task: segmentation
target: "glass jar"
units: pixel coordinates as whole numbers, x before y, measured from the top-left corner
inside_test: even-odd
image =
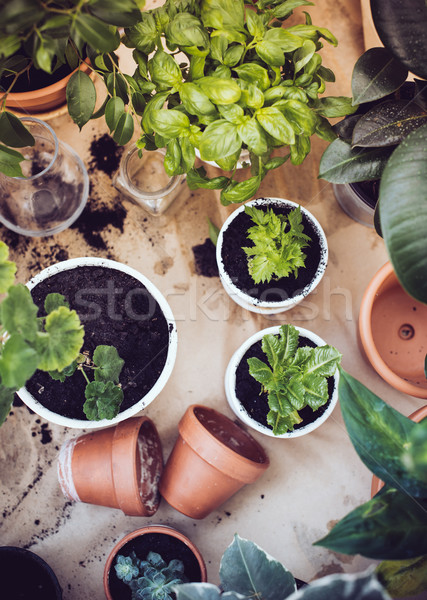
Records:
[[[374,228],[374,213],[376,201],[371,198],[361,189],[355,184],[333,184],[333,189],[336,200],[344,212],[354,220],[368,227]]]
[[[142,151],[142,157],[139,156],[139,150],[134,143],[122,156],[119,169],[113,179],[113,186],[127,198],[141,207],[153,216],[161,216],[186,187],[185,176],[181,175],[169,177],[165,171],[164,166],[165,151],[161,149],[154,151]]]
[[[77,153],[65,143],[59,140],[51,127],[46,123],[33,117],[24,117],[20,120],[29,129],[35,140],[35,145],[17,149],[26,159],[20,163],[24,177],[9,177],[0,173],[0,220],[5,226],[19,234],[36,237],[53,235],[69,227],[80,215],[87,201],[89,190],[89,180],[86,168]]]

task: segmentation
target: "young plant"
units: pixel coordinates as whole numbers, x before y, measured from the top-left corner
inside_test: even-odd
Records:
[[[297,590],[296,582],[292,574],[280,563],[254,543],[235,535],[232,544],[225,550],[220,563],[220,587],[207,583],[188,583],[174,586],[177,600],[313,600],[349,599],[354,600],[391,600],[378,581],[374,573],[346,574],[329,575]]]
[[[304,267],[306,255],[301,251],[310,244],[311,238],[303,232],[301,207],[291,210],[288,215],[276,214],[271,207],[266,211],[252,207],[246,206],[245,211],[256,225],[248,229],[247,238],[253,242],[253,246],[242,248],[248,257],[248,270],[253,280],[256,284],[286,277],[292,273],[296,279],[298,275],[298,269]]]
[[[357,554],[383,561],[378,568],[378,574],[388,589],[393,590],[396,598],[418,593],[427,590],[427,518],[427,419],[417,424],[402,415],[374,394],[361,383],[341,369],[339,387],[340,404],[346,428],[351,441],[364,464],[386,484],[373,499],[356,508],[346,516],[323,538],[315,543],[344,554]]]
[[[176,585],[184,583],[188,581],[184,573],[184,565],[181,560],[173,559],[167,564],[158,553],[149,551],[146,560],[140,560],[133,551],[129,556],[118,555],[116,561],[115,569],[117,577],[129,586],[132,592],[132,600],[173,600],[174,597],[172,587]]]
[[[262,349],[268,360],[269,365],[255,357],[248,359],[249,371],[250,375],[262,385],[262,391],[268,393],[268,402],[270,410],[267,416],[267,423],[272,427],[274,435],[279,435],[293,430],[294,425],[301,423],[302,419],[298,412],[308,405],[315,411],[327,402],[329,397],[327,378],[334,375],[341,359],[341,355],[336,348],[328,345],[315,347],[298,347],[299,334],[297,329],[291,325],[282,325],[278,336],[271,334],[265,335],[262,340]]]

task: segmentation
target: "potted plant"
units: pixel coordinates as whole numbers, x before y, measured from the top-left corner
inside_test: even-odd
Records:
[[[427,381],[425,371],[425,358],[427,351],[427,335],[426,328],[427,306],[408,295],[399,282],[391,264],[388,262],[375,274],[364,292],[359,313],[359,331],[362,348],[369,362],[380,376],[391,385],[400,391],[421,398],[427,398]]]
[[[184,581],[197,582],[206,582],[206,567],[202,556],[199,551],[187,537],[175,529],[167,526],[147,526],[128,534],[117,543],[109,554],[104,571],[104,590],[108,600],[153,599],[171,600],[174,596],[171,590],[172,586]]]
[[[154,400],[165,385],[172,371],[176,356],[177,333],[171,309],[159,290],[142,274],[126,265],[105,259],[91,257],[74,259],[52,265],[34,277],[27,285],[41,314],[46,296],[53,290],[61,292],[70,306],[74,307],[85,327],[84,344],[75,362],[68,362],[66,368],[53,373],[54,377],[38,370],[18,393],[21,399],[35,412],[48,420],[67,427],[84,428],[102,428],[119,422],[136,414]]]
[[[194,519],[202,519],[222,504],[246,484],[255,482],[269,466],[269,459],[262,447],[257,441],[238,425],[226,416],[211,408],[200,405],[191,405],[185,412],[178,425],[179,434],[172,451],[167,461],[160,480],[159,489],[162,496],[173,508]]]
[[[341,359],[341,354],[333,347],[328,345],[318,336],[308,330],[290,325],[283,325],[265,329],[254,334],[235,352],[229,362],[225,376],[225,388],[227,399],[233,411],[245,424],[266,435],[284,438],[298,437],[307,434],[321,425],[331,414],[338,400],[338,378],[337,367]]]
[[[382,232],[389,256],[399,280],[408,293],[420,301],[427,302],[427,265],[425,261],[424,234],[426,218],[424,191],[427,174],[427,155],[425,151],[427,135],[427,69],[424,57],[427,50],[427,8],[423,0],[411,0],[404,4],[382,0],[371,0],[372,19],[385,48],[368,49],[356,63],[352,78],[353,102],[365,104],[369,110],[348,120],[337,139],[327,149],[321,160],[319,176],[335,183],[345,183],[380,179],[377,227]],[[408,95],[403,86],[409,71],[416,76]],[[371,107],[369,102],[385,99],[391,92],[396,97]]]
[[[14,599],[53,600],[62,600],[62,590],[57,578],[51,567],[38,555],[24,548],[8,546],[2,546],[0,549],[0,574],[3,598]]]
[[[223,598],[246,600],[257,598],[268,600],[286,599],[291,600],[302,600],[315,598],[319,600],[326,600],[330,598],[347,598],[353,600],[390,600],[388,595],[372,572],[356,574],[341,574],[327,576],[307,585],[297,579],[279,562],[254,543],[235,535],[234,539],[222,556],[219,572],[221,587],[206,583],[189,583],[173,586],[178,600],[219,600]]]
[[[416,423],[401,414],[375,395],[360,382],[341,369],[339,388],[340,404],[345,424],[351,441],[364,464],[385,484],[373,498],[355,509],[337,523],[330,533],[315,544],[346,554],[357,554],[383,561],[378,568],[378,573],[395,597],[407,596],[427,590],[426,572],[427,556],[426,513],[427,507],[426,460],[427,421]]]
[[[323,277],[328,261],[328,249],[326,237],[321,226],[312,214],[306,209],[293,202],[278,198],[258,198],[235,210],[224,223],[219,233],[216,248],[217,262],[221,281],[226,291],[235,302],[248,310],[266,315],[282,312],[294,307],[313,291]]]
[[[163,466],[162,446],[154,423],[146,417],[133,417],[120,422],[115,426],[88,433],[66,441],[61,448],[58,458],[58,478],[62,492],[68,500],[106,506],[121,509],[126,515],[151,516],[156,512],[160,501],[158,485]]]

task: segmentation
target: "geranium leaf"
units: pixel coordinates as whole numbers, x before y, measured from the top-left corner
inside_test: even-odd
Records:
[[[45,326],[45,331],[37,333],[36,346],[41,358],[39,365],[40,370],[52,371],[56,370],[61,371],[72,363],[77,357],[83,344],[84,331],[77,313],[62,306],[52,312],[46,317]]]
[[[1,322],[9,334],[20,334],[26,341],[34,341],[38,330],[37,317],[38,308],[33,301],[30,292],[27,287],[22,284],[17,284],[9,289],[8,295],[1,305]]]
[[[47,315],[61,306],[65,306],[65,307],[69,308],[69,304],[63,295],[58,293],[49,293],[46,297],[44,304],[44,308]]]
[[[25,385],[26,381],[31,377],[37,368],[39,361],[38,353],[19,334],[12,334],[9,338],[3,345],[0,360],[0,373],[2,384],[6,387],[16,390]]]
[[[96,381],[105,381],[103,382],[111,381],[117,383],[119,382],[119,377],[125,361],[121,359],[116,348],[112,346],[100,345],[96,347],[93,356],[93,361],[97,368],[94,375]]]
[[[8,246],[2,241],[0,241],[0,293],[5,293],[13,285],[15,278],[16,268],[16,264],[13,262],[8,260],[9,252]]]
[[[123,390],[110,381],[106,383],[99,381],[92,381],[86,387],[85,394],[86,400],[83,407],[84,412],[89,420],[113,419],[118,414],[123,398]]]

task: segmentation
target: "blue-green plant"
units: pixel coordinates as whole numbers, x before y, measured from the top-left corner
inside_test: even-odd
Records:
[[[268,365],[256,357],[248,358],[249,374],[261,384],[263,391],[268,393],[268,402],[270,410],[267,416],[267,422],[273,429],[273,433],[277,435],[292,431],[295,425],[303,421],[298,412],[308,405],[314,411],[327,402],[329,397],[327,378],[334,375],[342,356],[337,349],[329,345],[313,347],[298,347],[299,333],[293,325],[282,325],[279,335],[269,334],[264,335],[262,339],[262,349],[268,360]]]
[[[367,572],[359,574],[344,574],[330,575],[297,590],[296,582],[292,574],[279,562],[254,543],[235,535],[233,541],[223,554],[220,565],[220,587],[207,583],[189,583],[174,586],[177,600],[319,600],[390,600],[390,597],[380,584],[373,572]]]
[[[139,559],[134,551],[128,556],[118,555],[116,560],[115,569],[117,577],[129,586],[132,592],[132,600],[171,600],[174,598],[172,588],[173,586],[187,582],[188,580],[184,573],[184,565],[182,561],[177,559],[173,559],[167,564],[163,559],[160,554],[150,551],[145,560]]]

